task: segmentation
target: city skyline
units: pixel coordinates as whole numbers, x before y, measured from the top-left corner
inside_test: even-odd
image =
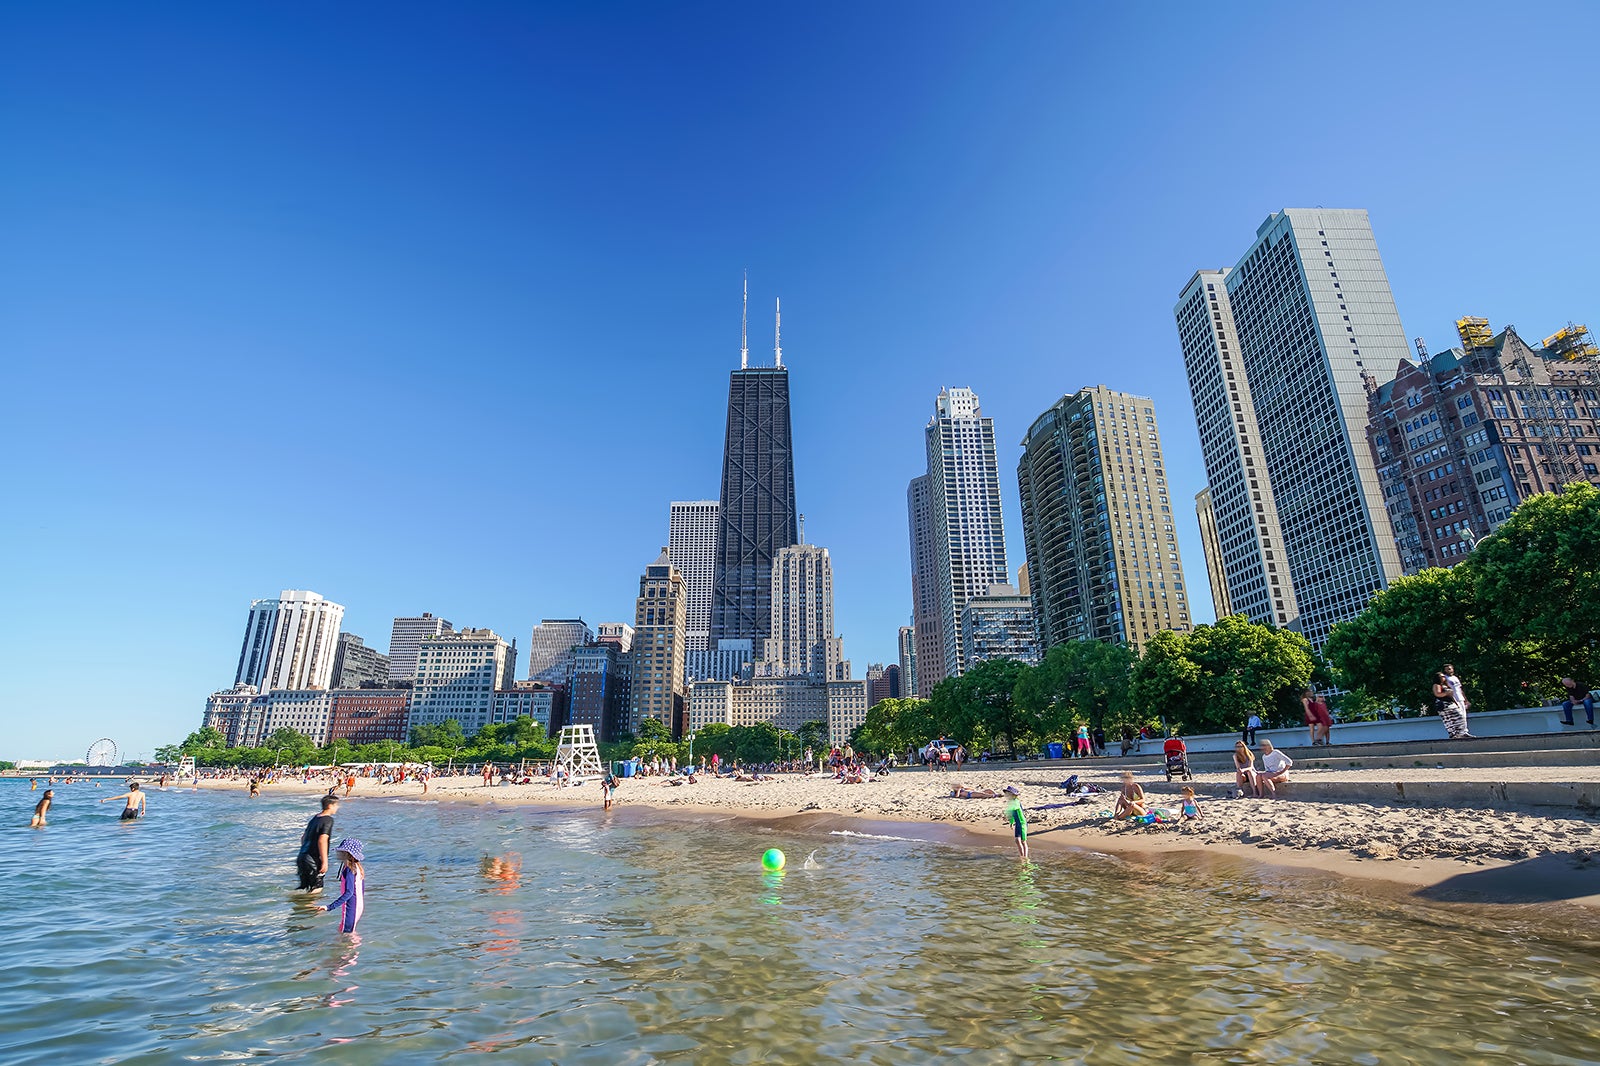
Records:
[[[1600,23],[1594,8],[1571,4],[1519,22],[1482,9],[1472,21],[1395,9],[1376,36],[1358,15],[1330,24],[1312,11],[1238,8],[1181,28],[1137,11],[938,12],[910,27],[890,11],[837,12],[808,20],[764,12],[735,30],[664,12],[636,14],[625,32],[598,13],[501,12],[495,35],[455,12],[428,23],[397,13],[378,46],[353,13],[330,13],[314,46],[288,13],[193,13],[181,19],[104,8],[96,35],[49,8],[0,13],[9,98],[0,131],[31,163],[0,175],[10,230],[0,311],[15,364],[13,457],[2,472],[16,516],[0,535],[15,568],[0,689],[8,758],[70,757],[106,734],[136,758],[193,730],[204,694],[225,687],[239,654],[239,609],[282,588],[312,589],[347,608],[343,628],[383,652],[393,618],[429,613],[515,638],[544,616],[626,621],[640,572],[665,541],[667,503],[716,496],[729,367],[737,366],[740,277],[748,267],[756,307],[783,295],[797,471],[811,542],[828,545],[837,574],[836,630],[857,663],[894,661],[911,602],[903,488],[920,470],[928,398],[946,383],[973,388],[995,422],[999,466],[1009,472],[1031,419],[1063,394],[1098,385],[1151,397],[1160,413],[1172,498],[1186,502],[1206,484],[1171,303],[1189,276],[1233,263],[1262,219],[1282,208],[1322,204],[1370,211],[1404,333],[1446,351],[1463,312],[1539,328],[1600,317],[1586,256],[1600,213],[1587,188],[1597,149],[1582,141],[1534,173],[1459,165],[1460,143],[1500,143],[1536,155],[1588,114],[1577,91],[1484,79],[1468,65],[1418,64],[1412,44],[1467,55],[1490,35],[1512,54],[1533,55],[1553,26],[1580,33]],[[1277,43],[1297,36],[1366,55],[1367,77],[1313,85]],[[1194,84],[1283,83],[1294,91],[1254,94],[1249,114],[1194,115]],[[1174,507],[1191,590],[1203,560],[1193,508]],[[1008,561],[1023,560],[1016,486],[1001,478]],[[60,692],[62,632],[97,651]],[[153,605],[137,628],[102,617],[119,599]],[[426,87],[407,76],[420,53],[438,70]],[[1130,79],[1125,56],[1136,47],[1154,73]],[[658,439],[636,435],[641,413],[660,415]],[[1209,621],[1209,596],[1192,600],[1194,622]],[[651,478],[627,477],[649,453]],[[292,60],[297,84],[271,76]],[[593,477],[614,454],[605,491]]]

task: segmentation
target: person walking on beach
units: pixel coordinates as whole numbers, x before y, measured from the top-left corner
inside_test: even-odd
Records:
[[[617,782],[611,770],[608,768],[601,782],[601,786],[603,801],[603,810],[611,809],[613,801],[613,795]]]
[[[146,800],[138,782],[132,782],[128,785],[130,792],[111,797],[105,797],[98,801],[102,804],[112,800],[122,799],[127,802],[119,820],[128,821],[135,820],[146,812]]]
[[[1576,704],[1581,703],[1585,711],[1587,722],[1591,727],[1595,724],[1593,695],[1587,687],[1580,684],[1571,676],[1560,679],[1566,696],[1562,705],[1563,725],[1575,725],[1574,712]]]
[[[300,890],[313,891],[322,889],[328,865],[330,840],[339,803],[338,798],[330,795],[322,797],[321,812],[310,819],[306,826],[296,861]]]
[[[1020,790],[1014,785],[1009,785],[1002,791],[1009,796],[1005,809],[1005,815],[1013,830],[1015,840],[1020,858],[1026,860],[1029,856],[1027,840],[1027,825],[1025,812],[1020,803]]]
[[[53,789],[47,789],[42,797],[37,803],[29,826],[35,828],[47,826],[46,815],[53,802]]]
[[[1450,692],[1451,715],[1462,724],[1460,733],[1451,733],[1451,739],[1476,739],[1467,728],[1467,707],[1472,706],[1472,702],[1461,689],[1461,680],[1456,675],[1456,668],[1449,663],[1445,663],[1445,686]]]
[[[336,850],[341,863],[339,877],[340,895],[319,909],[329,913],[336,908],[343,908],[341,931],[345,933],[354,933],[364,910],[364,886],[363,845],[359,840],[348,838],[340,842]]]

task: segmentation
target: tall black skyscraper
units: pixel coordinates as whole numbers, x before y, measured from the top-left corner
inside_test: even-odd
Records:
[[[712,602],[711,639],[751,639],[758,660],[770,625],[772,559],[778,550],[798,543],[799,537],[793,464],[788,370],[782,365],[781,334],[776,336],[774,367],[749,367],[747,346],[741,358],[742,366],[731,373]]]

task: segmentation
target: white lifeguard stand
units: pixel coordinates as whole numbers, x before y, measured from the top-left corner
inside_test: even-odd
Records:
[[[585,775],[602,776],[604,771],[600,762],[598,749],[592,725],[564,725],[559,736],[554,769],[559,773],[565,770],[565,778],[568,783],[575,783]]]
[[[176,776],[177,780],[181,781],[186,779],[197,780],[197,773],[195,759],[190,756],[181,756]]]

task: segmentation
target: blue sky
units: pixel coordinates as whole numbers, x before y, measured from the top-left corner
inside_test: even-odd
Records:
[[[5,609],[0,612],[0,758],[74,756],[103,734],[137,757],[198,727],[206,693],[231,683],[249,599],[307,587],[347,605],[346,628],[386,647],[390,617],[427,611],[519,639],[543,616],[630,621],[639,573],[665,541],[668,501],[717,496],[728,370],[737,365],[740,272],[750,271],[753,355],[770,359],[770,303],[781,295],[794,400],[797,485],[810,539],[834,553],[838,625],[856,669],[891,658],[910,607],[904,485],[921,469],[922,429],[941,385],[972,386],[997,424],[1012,569],[1022,561],[1014,472],[1021,433],[1058,396],[1095,382],[1154,397],[1180,509],[1184,563],[1202,618],[1210,611],[1190,497],[1205,483],[1170,307],[1193,269],[1232,265],[1269,212],[1288,205],[1368,208],[1407,333],[1446,347],[1458,315],[1477,312],[1537,339],[1569,320],[1597,319],[1596,99],[1572,44],[1600,37],[1596,5],[815,5],[157,5],[32,3],[0,9],[0,351],[3,355]]]

